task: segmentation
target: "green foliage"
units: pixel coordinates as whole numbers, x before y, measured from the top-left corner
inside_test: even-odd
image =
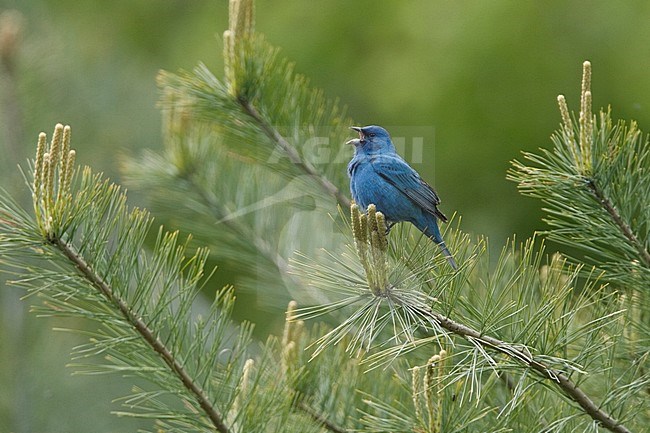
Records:
[[[277,405],[284,401],[284,393],[272,390],[280,385],[264,375],[265,356],[259,357],[256,366],[247,357],[251,326],[245,324],[236,327],[229,321],[234,299],[231,288],[219,291],[210,309],[197,315],[193,309],[194,301],[205,280],[204,267],[207,250],[198,250],[188,257],[187,243],[178,242],[178,234],[159,231],[152,254],[144,254],[144,242],[152,220],[147,212],[137,209],[129,210],[120,188],[85,169],[69,180],[66,174],[74,171],[71,165],[54,163],[60,144],[70,142],[61,138],[64,128],[58,124],[51,144],[46,151],[44,134],[40,136],[33,182],[35,217],[30,216],[4,195],[0,204],[0,213],[3,217],[0,244],[4,264],[15,277],[13,283],[42,298],[42,305],[33,309],[42,316],[79,317],[96,321],[99,327],[89,332],[90,342],[75,349],[73,366],[88,374],[112,372],[140,377],[151,384],[151,389],[138,388],[122,401],[128,412],[118,412],[156,419],[160,427],[168,431],[230,431],[228,426],[236,425],[244,431],[255,431],[275,420]],[[103,357],[103,363],[86,363],[86,358]],[[269,386],[269,393],[255,392],[263,384]],[[263,418],[253,422],[252,412]]]
[[[242,2],[242,12],[231,12],[230,29],[224,33],[225,78],[221,80],[201,64],[192,73],[160,73],[158,81],[163,93],[161,100],[166,136],[164,155],[148,153],[143,159],[126,161],[127,182],[146,193],[156,214],[195,237],[203,245],[209,246],[215,260],[237,274],[236,287],[254,291],[264,306],[283,307],[291,297],[306,301],[314,298],[308,295],[301,297],[302,283],[289,273],[287,262],[293,252],[316,253],[319,248],[335,246],[340,238],[329,216],[337,204],[348,207],[347,180],[344,166],[353,150],[344,145],[351,122],[337,102],[324,97],[321,91],[311,89],[305,77],[295,73],[293,65],[285,59],[258,34],[253,32],[248,2]],[[296,231],[301,227],[318,227],[306,238]]]
[[[353,205],[351,219],[326,215],[337,205],[346,210],[345,175],[336,158],[342,154],[348,121],[334,102],[315,91],[255,31],[252,0],[232,0],[229,30],[224,35],[225,79],[219,80],[202,65],[192,73],[160,75],[167,144],[163,156],[148,152],[142,160],[127,162],[132,184],[144,187],[166,219],[215,247],[215,258],[235,263],[251,274],[246,285],[273,298],[286,288],[314,307],[299,308],[290,302],[283,337],[252,347],[251,325],[234,325],[229,318],[234,304],[233,288],[221,289],[208,311],[198,311],[197,294],[208,280],[203,270],[209,253],[178,240],[179,234],[160,229],[150,253],[144,247],[152,222],[148,212],[128,208],[122,190],[87,169],[75,170],[69,130],[59,125],[49,146],[42,134],[29,180],[35,213],[32,217],[5,194],[0,197],[0,257],[16,283],[44,301],[35,310],[44,315],[81,317],[96,322],[88,343],[75,350],[75,367],[85,373],[116,372],[146,381],[122,401],[126,412],[153,419],[163,431],[438,432],[501,431],[638,431],[650,422],[647,395],[650,384],[647,314],[648,252],[648,151],[633,127],[629,132],[613,126],[606,113],[598,126],[591,112],[590,67],[585,65],[579,119],[575,122],[561,98],[562,129],[554,138],[555,150],[526,156],[542,168],[516,163],[510,174],[526,193],[542,199],[549,205],[552,238],[583,247],[594,267],[555,254],[547,259],[543,243],[534,239],[506,244],[497,260],[491,260],[488,243],[447,225],[445,235],[461,266],[452,272],[434,244],[402,224],[386,236],[382,215],[369,208],[365,216]],[[325,160],[310,144],[313,137],[327,138],[330,153]],[[340,323],[336,326],[306,325],[303,320],[319,316]]]
[[[525,159],[534,164],[531,168],[516,160],[509,177],[518,183],[523,194],[541,199],[546,204],[547,220],[552,229],[544,233],[551,239],[581,251],[585,254],[584,260],[604,270],[607,279],[619,286],[635,287],[650,279],[650,208],[647,204],[650,200],[650,142],[632,121],[628,127],[623,121],[613,123],[609,112],[601,111],[599,115],[585,114],[578,123],[571,120],[563,98],[559,97],[564,119],[562,129],[551,137],[555,146],[550,150],[543,149],[540,154],[524,153]],[[584,101],[580,112],[591,113],[591,91],[584,90],[590,101]]]

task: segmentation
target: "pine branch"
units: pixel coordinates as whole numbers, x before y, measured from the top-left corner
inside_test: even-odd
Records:
[[[217,431],[221,433],[231,433],[230,429],[226,426],[223,415],[218,411],[199,384],[195,381],[168,347],[157,337],[155,332],[132,310],[125,300],[118,296],[115,292],[85,261],[69,244],[56,237],[52,237],[47,240],[60,251],[101,294],[111,303],[117,307],[123,316],[135,329],[151,348],[155,351],[174,373],[182,383],[184,387],[194,395],[198,403],[209,418]]]
[[[615,381],[618,391],[605,390],[611,395],[605,400],[613,401],[626,389],[647,388],[650,377],[643,368],[627,369],[628,365],[643,365],[648,357],[647,294],[645,288],[650,280],[650,238],[650,208],[646,205],[650,199],[650,149],[648,140],[637,127],[636,123],[612,122],[610,111],[601,110],[598,117],[591,112],[591,64],[584,61],[579,122],[575,122],[570,113],[564,95],[557,96],[562,122],[561,129],[553,135],[554,149],[548,150],[542,149],[540,155],[526,153],[525,157],[533,166],[515,161],[508,177],[518,182],[522,194],[542,199],[548,206],[546,210],[549,214],[546,220],[552,228],[546,232],[551,239],[585,252],[581,261],[592,263],[603,271],[602,278],[614,283],[611,289],[624,288],[625,295],[620,295],[622,308],[625,312],[625,327],[622,335],[627,340],[629,355],[621,358],[620,370],[626,378]],[[612,353],[608,366],[616,364]]]
[[[203,230],[188,225],[187,231],[206,233],[200,240],[220,245],[214,249],[214,255],[238,255],[232,266],[248,261],[262,271],[278,271],[284,279],[279,283],[298,282],[287,271],[287,258],[292,251],[291,244],[297,239],[284,240],[288,220],[295,226],[297,217],[310,220],[306,224],[320,224],[322,220],[315,211],[310,217],[298,216],[285,205],[285,218],[279,215],[274,218],[264,215],[266,207],[285,201],[315,202],[327,210],[337,202],[347,207],[350,202],[345,193],[346,175],[341,166],[321,159],[306,145],[317,131],[322,131],[332,145],[332,153],[338,157],[352,150],[344,146],[351,122],[343,117],[336,102],[325,99],[320,91],[308,88],[305,78],[294,73],[291,64],[277,56],[277,51],[252,31],[254,16],[252,0],[232,0],[230,7],[229,29],[224,33],[224,79],[219,79],[203,66],[198,66],[193,74],[160,74],[159,82],[164,91],[162,105],[166,110],[169,139],[165,146],[170,151],[153,166],[150,160],[130,163],[128,176],[137,182],[137,188],[149,188],[148,195],[170,211],[170,218],[175,219],[179,209],[184,209],[189,216],[198,209],[181,194],[177,196],[178,203],[171,203],[168,191],[179,191],[185,187],[198,195],[206,224]],[[257,182],[215,183],[215,176],[226,176],[231,167],[233,175],[245,179],[253,175],[258,176]],[[238,251],[224,249],[222,245],[225,239],[232,244],[240,243]],[[276,269],[263,269],[266,261],[258,262],[259,255],[265,257]],[[218,224],[226,230],[208,230],[209,219]],[[265,169],[250,173],[254,162]],[[198,136],[208,144],[191,143]],[[209,158],[227,159],[229,163],[221,164],[217,161]],[[205,149],[194,155],[191,151],[201,147]],[[275,284],[279,288],[287,289],[286,284]],[[243,281],[238,281],[238,286],[249,285]],[[286,187],[289,197],[282,197]],[[246,258],[242,252],[251,252]],[[167,166],[160,170],[161,162]],[[282,191],[272,191],[276,186]]]
[[[346,209],[351,202],[345,193],[346,175],[338,163],[345,161],[321,160],[305,144],[321,130],[335,156],[352,152],[344,144],[349,134],[350,119],[345,118],[336,101],[327,100],[319,90],[309,88],[307,80],[294,72],[292,64],[278,56],[278,50],[267,44],[262,36],[254,32],[254,0],[232,0],[229,12],[229,28],[224,33],[224,79],[219,79],[201,64],[193,74],[160,74],[159,81],[166,92],[176,95],[170,102],[188,110],[186,120],[219,125],[218,133],[225,138],[222,143],[234,153],[253,159],[284,176],[291,173],[311,179],[322,194],[333,199]]]
[[[352,353],[359,345],[366,351],[391,343],[394,347],[370,355],[367,362],[372,366],[395,359],[400,353],[450,340],[452,335],[462,337],[485,362],[490,370],[497,371],[512,394],[518,386],[502,376],[503,371],[489,353],[494,350],[514,362],[507,368],[533,371],[579,406],[582,412],[613,433],[631,432],[627,426],[594,400],[564,369],[576,370],[577,362],[553,357],[554,352],[567,350],[567,345],[578,338],[585,338],[583,351],[601,350],[603,343],[598,343],[594,333],[620,316],[620,311],[592,311],[595,317],[587,326],[575,328],[575,334],[553,334],[546,329],[556,329],[563,333],[581,311],[591,311],[604,301],[593,286],[583,288],[584,293],[595,293],[592,300],[578,300],[575,306],[568,304],[579,269],[564,277],[562,271],[563,261],[557,257],[545,272],[542,285],[550,285],[537,295],[535,287],[541,283],[528,280],[533,276],[538,276],[538,259],[531,255],[533,242],[528,242],[519,266],[509,269],[507,260],[500,261],[494,272],[494,280],[517,281],[518,287],[506,285],[508,292],[488,278],[492,288],[484,293],[461,296],[458,291],[466,287],[476,291],[476,283],[468,277],[469,269],[463,269],[459,277],[443,282],[444,276],[425,254],[415,263],[404,263],[405,254],[402,249],[386,250],[373,234],[386,232],[383,224],[363,223],[363,216],[352,206],[352,221],[355,249],[364,270],[354,271],[348,267],[339,270],[329,265],[324,267],[331,276],[325,275],[319,264],[294,262],[298,271],[326,290],[335,290],[348,296],[329,305],[306,308],[299,311],[297,318],[308,318],[362,302],[362,307],[347,314],[349,318],[317,342],[316,353],[322,353],[326,347],[339,343],[346,333],[354,334],[347,349]],[[385,264],[398,262],[416,274],[406,280],[396,278],[397,273]],[[526,338],[543,338],[548,347],[537,348],[544,355],[533,355]],[[345,288],[340,286],[354,280],[352,276],[342,276],[351,271],[366,281],[361,288]],[[493,336],[494,330],[514,328],[511,334],[515,339],[511,341]],[[373,342],[391,322],[392,326],[385,342]],[[430,285],[425,276],[440,293],[434,297],[421,291]],[[417,340],[413,334],[424,331],[432,336]],[[518,297],[514,303],[504,297],[510,290]],[[528,296],[535,296],[538,310],[528,303]],[[468,258],[462,261],[470,268],[476,260]],[[383,219],[369,208],[368,215],[376,216],[378,223]],[[376,281],[390,281],[388,285],[376,285]],[[481,309],[480,299],[485,299],[485,311]],[[466,248],[455,245],[455,249],[462,253]],[[467,379],[477,381],[476,373]],[[558,369],[551,362],[565,366]],[[522,330],[518,332],[516,324],[521,324]],[[522,398],[516,392],[511,398]],[[522,314],[524,310],[529,311],[527,317]],[[448,308],[447,314],[438,311]],[[452,314],[462,319],[451,319]],[[558,338],[557,346],[551,342]],[[503,301],[504,307],[496,309]],[[486,300],[494,300],[494,306]]]
[[[266,121],[250,101],[239,98],[237,100],[245,111],[259,126],[269,138],[278,145],[288,156],[292,163],[306,174],[315,180],[326,193],[334,197],[342,208],[347,208],[350,206],[350,199],[346,196],[326,177],[317,171],[315,167],[310,163],[302,158],[297,150],[274,128]]]
[[[290,413],[291,406],[283,391],[283,384],[268,364],[268,356],[260,356],[257,363],[244,358],[253,328],[245,324],[239,326],[237,336],[230,321],[233,298],[231,289],[218,291],[215,301],[205,314],[194,318],[195,299],[205,278],[204,272],[207,250],[200,249],[191,257],[186,257],[187,244],[179,246],[176,233],[160,232],[150,255],[142,250],[152,220],[145,211],[128,209],[125,196],[116,185],[103,181],[87,168],[81,172],[74,167],[75,151],[70,149],[70,128],[57,125],[51,144],[47,144],[45,133],[40,135],[31,185],[35,217],[28,214],[3,193],[0,197],[0,260],[15,277],[13,283],[45,298],[44,305],[33,309],[44,315],[80,317],[97,321],[101,327],[87,333],[93,337],[90,342],[74,349],[78,359],[100,354],[106,358],[106,365],[78,365],[90,373],[109,372],[125,372],[138,375],[160,388],[154,391],[137,390],[123,404],[140,412],[132,415],[156,418],[160,425],[173,429],[183,425],[183,430],[231,432],[255,426],[270,426]]]
[[[650,186],[650,150],[648,138],[643,136],[634,121],[627,126],[621,121],[613,123],[610,111],[601,111],[598,117],[591,112],[591,65],[586,61],[583,65],[583,74],[579,122],[575,122],[570,113],[564,95],[557,96],[562,120],[561,129],[553,135],[554,149],[541,149],[541,154],[524,153],[525,158],[534,164],[531,167],[515,160],[507,178],[517,182],[522,194],[542,199],[547,205],[548,216],[546,220],[552,228],[545,232],[552,239],[583,251],[586,256],[580,260],[589,262],[606,271],[604,277],[620,286],[635,287],[639,281],[647,281],[650,277],[650,238],[650,211],[648,205]]]
[[[464,325],[433,311],[420,311],[421,315],[430,317],[451,333],[461,336],[473,344],[477,342],[487,348],[495,350],[533,369],[544,378],[549,380],[560,388],[592,418],[605,428],[616,433],[632,433],[627,428],[602,409],[574,382],[564,373],[551,367],[536,359],[526,350],[519,350],[512,344],[484,334],[468,326]]]
[[[299,409],[307,414],[315,421],[319,424],[323,426],[327,430],[336,433],[345,433],[349,430],[344,429],[330,421],[324,416],[316,411],[303,401],[302,401],[297,404],[297,406]]]
[[[576,403],[593,419],[609,430],[616,433],[632,433],[625,426],[616,420],[608,413],[602,409],[574,382],[564,373],[547,365],[533,356],[528,350],[518,349],[516,344],[506,342],[490,336],[471,327],[460,323],[430,309],[423,309],[419,307],[410,307],[415,309],[424,317],[429,317],[449,332],[462,337],[472,344],[478,343],[487,348],[492,349],[534,370],[541,376],[557,386]]]
[[[288,185],[286,179],[275,176],[273,171],[251,164],[249,159],[241,158],[222,146],[222,138],[214,134],[214,127],[186,122],[186,111],[172,108],[164,111],[163,122],[167,133],[164,155],[150,153],[136,161],[128,161],[126,181],[141,190],[146,190],[151,209],[167,225],[172,225],[192,234],[197,243],[210,245],[214,257],[222,268],[230,266],[242,276],[235,281],[238,289],[257,291],[260,300],[276,308],[286,301],[286,291],[303,285],[288,270],[286,256],[293,250],[292,243],[300,240],[296,238],[286,239],[288,222],[295,221],[304,209],[313,207],[313,199],[305,186],[314,187],[313,183],[301,178],[294,178]],[[328,221],[328,217],[311,211],[309,217]],[[264,280],[264,289],[260,290],[258,282]]]
[[[636,234],[632,230],[628,223],[625,222],[620,214],[616,209],[609,198],[605,196],[603,189],[598,187],[594,179],[589,179],[587,182],[587,186],[598,201],[612,218],[616,225],[620,230],[623,235],[627,238],[631,246],[635,248],[638,252],[645,265],[650,268],[650,253],[639,240]]]

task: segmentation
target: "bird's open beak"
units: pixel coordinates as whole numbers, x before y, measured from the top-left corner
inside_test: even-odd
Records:
[[[365,138],[364,137],[361,127],[352,126],[351,129],[354,130],[359,133],[359,138],[357,139],[352,139],[345,143],[347,144],[352,144],[356,145]]]

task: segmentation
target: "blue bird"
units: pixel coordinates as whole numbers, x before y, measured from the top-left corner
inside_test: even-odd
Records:
[[[386,218],[389,228],[397,222],[408,221],[414,225],[440,247],[452,268],[457,270],[457,264],[442,238],[437,220],[447,222],[447,217],[436,207],[441,201],[436,193],[405,160],[398,155],[388,133],[384,128],[372,125],[363,127],[351,127],[359,133],[359,138],[346,142],[355,146],[354,156],[348,165],[348,172],[352,197],[364,212],[370,204],[374,204],[378,211],[382,212]]]

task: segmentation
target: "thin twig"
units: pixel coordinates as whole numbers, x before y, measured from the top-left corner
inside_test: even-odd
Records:
[[[240,99],[238,101],[249,116],[257,122],[266,135],[278,145],[287,155],[290,161],[312,178],[316,180],[321,187],[329,194],[335,198],[341,207],[346,208],[350,208],[350,200],[326,177],[320,173],[310,162],[303,159],[295,147],[291,144],[271,125],[265,120],[259,112],[249,101]]]
[[[563,372],[549,367],[536,359],[527,351],[513,347],[505,342],[493,337],[485,335],[474,329],[454,321],[444,315],[431,311],[420,310],[421,313],[434,319],[443,328],[466,339],[470,339],[519,361],[525,364],[537,372],[543,377],[555,383],[594,420],[599,422],[601,426],[615,433],[631,433],[627,428],[602,409],[592,400],[567,376]]]
[[[231,433],[224,421],[224,418],[213,405],[209,398],[201,387],[195,381],[166,346],[155,335],[154,331],[139,317],[135,313],[123,299],[116,295],[114,291],[70,245],[58,238],[52,238],[48,240],[65,255],[77,268],[81,273],[107,300],[115,305],[123,316],[136,330],[143,338],[148,345],[156,352],[178,377],[186,388],[195,396],[196,400],[209,418],[218,432],[223,433]]]
[[[329,431],[336,433],[345,433],[348,431],[343,428],[335,424],[330,421],[324,416],[302,401],[296,406],[301,410],[308,414],[312,419],[320,424]]]
[[[598,187],[593,179],[589,179],[587,185],[590,191],[613,219],[615,223],[627,239],[630,245],[637,250],[646,266],[650,267],[650,252],[644,247],[630,227],[623,219],[616,209],[611,201],[604,194],[603,190]]]

